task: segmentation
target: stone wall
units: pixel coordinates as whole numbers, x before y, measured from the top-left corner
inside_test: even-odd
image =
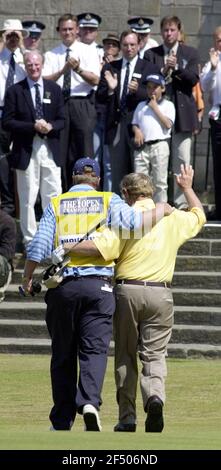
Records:
[[[63,14],[69,12],[76,14],[87,11],[91,11],[102,16],[102,22],[100,30],[100,40],[109,32],[115,32],[119,33],[123,30],[127,28],[127,21],[130,17],[142,15],[150,17],[155,21],[152,30],[152,35],[156,40],[161,41],[160,30],[160,19],[164,16],[170,14],[177,15],[183,22],[187,36],[187,43],[199,48],[202,65],[208,58],[208,50],[212,44],[212,33],[216,26],[221,24],[221,0],[103,0],[6,0],[0,0],[0,25],[3,24],[4,19],[9,18],[31,19],[35,18],[45,23],[46,29],[43,34],[43,44],[44,50],[52,48],[59,42],[59,38],[56,32],[57,19]],[[196,148],[196,171],[195,186],[198,191],[203,192],[205,188],[205,177],[207,146],[208,128],[207,111],[204,120],[204,128],[201,134],[197,139]],[[212,185],[212,163],[210,158],[208,185]]]

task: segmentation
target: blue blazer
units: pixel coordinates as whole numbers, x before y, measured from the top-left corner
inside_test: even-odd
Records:
[[[25,79],[8,88],[5,97],[5,101],[2,118],[2,123],[3,129],[10,132],[13,144],[11,155],[11,166],[16,169],[27,170],[32,153],[33,139],[36,134],[34,127],[35,121],[35,110],[27,79]],[[52,152],[54,160],[57,166],[61,166],[60,137],[60,132],[64,127],[65,118],[64,117],[64,103],[61,89],[54,81],[43,79],[44,91],[44,98],[50,99],[50,103],[43,102],[43,109],[44,119],[52,124],[53,128],[47,135],[47,141]]]
[[[178,132],[191,132],[198,128],[197,108],[192,92],[192,88],[199,80],[199,66],[200,60],[198,52],[195,48],[185,45],[178,45],[177,56],[178,69],[172,72],[171,79],[172,77],[171,89],[169,93],[167,85],[166,90],[171,97],[174,103],[176,109],[175,130]],[[164,49],[162,44],[160,46],[147,50],[144,55],[144,60],[156,65],[161,69],[164,67]]]
[[[121,120],[122,117],[120,107],[120,81],[123,59],[120,59],[105,65],[102,70],[101,77],[96,94],[97,102],[100,103],[107,103],[107,112],[106,135],[106,143],[111,144],[116,134],[118,124]],[[142,59],[138,58],[135,66],[134,73],[139,74],[138,85],[138,89],[136,93],[127,93],[126,104],[126,108],[124,114],[124,120],[126,118],[128,125],[131,123],[134,111],[139,102],[147,99],[146,85],[144,83],[146,76],[153,73],[159,73],[159,67]],[[108,95],[108,86],[104,74],[106,70],[110,70],[113,75],[117,73],[118,84],[112,95]]]

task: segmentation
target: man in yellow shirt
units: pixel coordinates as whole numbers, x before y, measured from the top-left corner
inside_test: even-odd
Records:
[[[82,254],[97,255],[98,250],[106,261],[117,259],[115,270],[116,288],[116,308],[114,321],[115,331],[115,377],[117,392],[117,400],[119,407],[119,423],[115,426],[114,431],[128,431],[132,432],[136,430],[136,396],[138,375],[137,360],[137,350],[142,364],[140,383],[144,410],[147,414],[145,425],[145,432],[161,432],[164,426],[163,417],[163,406],[165,402],[165,378],[167,371],[165,356],[167,345],[171,336],[173,321],[173,299],[170,287],[173,275],[178,248],[187,240],[197,235],[206,221],[202,205],[192,188],[193,170],[191,166],[181,166],[181,173],[176,176],[177,183],[184,193],[189,207],[189,211],[173,210],[169,216],[164,218],[143,236],[136,231],[131,239],[127,239],[121,231],[121,236],[114,231],[106,230],[91,242],[87,241],[72,250]],[[124,177],[121,184],[122,195],[130,206],[134,204],[138,211],[155,208],[152,198],[153,188],[149,177],[143,174],[132,173]]]

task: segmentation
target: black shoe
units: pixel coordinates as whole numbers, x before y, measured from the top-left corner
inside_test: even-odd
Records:
[[[164,426],[163,415],[163,403],[159,397],[155,395],[154,395],[149,398],[149,399],[147,403],[146,412],[147,410],[147,418],[145,424],[145,431],[148,432],[162,432]]]
[[[134,423],[121,423],[119,422],[114,428],[114,432],[135,432],[136,430],[136,424]]]

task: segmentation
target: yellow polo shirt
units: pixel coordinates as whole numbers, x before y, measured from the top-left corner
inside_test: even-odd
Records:
[[[184,211],[175,209],[170,215],[165,217],[152,228],[149,232],[144,235],[134,234],[140,238],[135,239],[133,233],[130,235],[130,239],[123,237],[128,236],[128,232],[120,234],[105,228],[103,233],[95,237],[94,242],[105,260],[116,259],[115,275],[116,279],[127,279],[146,280],[162,282],[171,282],[174,271],[177,253],[180,246],[189,239],[197,235],[205,223],[206,219],[204,213],[200,208],[195,207],[188,211]],[[136,202],[135,207],[141,211],[153,209],[155,206],[152,199],[145,199]]]

